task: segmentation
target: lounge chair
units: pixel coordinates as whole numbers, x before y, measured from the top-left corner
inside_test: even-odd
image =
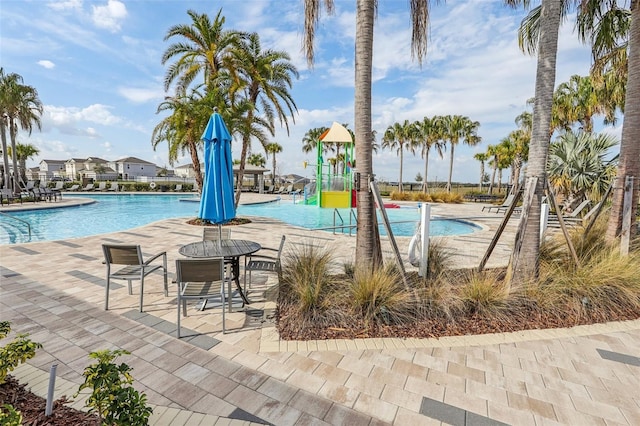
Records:
[[[95,191],[107,191],[106,182],[102,181],[100,182],[99,182],[97,187],[94,188]]]
[[[181,338],[181,327],[180,322],[181,320],[180,309],[185,317],[187,316],[186,300],[206,300],[214,298],[220,298],[220,305],[222,312],[222,327],[223,333],[226,333],[225,320],[225,313],[224,302],[231,293],[231,280],[225,266],[223,258],[211,258],[207,259],[176,259],[176,273],[178,286],[177,299],[177,337]],[[225,284],[227,288],[225,292]]]
[[[251,273],[257,271],[276,272],[280,279],[281,267],[281,257],[286,239],[286,235],[283,235],[278,249],[266,247],[262,247],[259,251],[251,255],[247,258],[245,258],[245,272],[244,281],[246,286],[247,281],[246,276],[247,272],[249,272],[249,285],[251,285],[252,278]]]
[[[65,190],[68,191],[77,191],[80,187],[80,185],[79,184],[75,184],[73,185],[67,189]]]
[[[264,193],[273,193],[274,191],[274,185],[270,185],[265,191],[264,189]]]
[[[111,182],[111,184],[107,191],[111,191],[118,192],[119,188],[119,186],[117,182]]]
[[[94,190],[95,186],[93,183],[89,183],[84,187],[83,186],[82,191],[90,191]]]
[[[587,199],[581,203],[571,212],[567,214],[562,216],[563,220],[569,222],[578,222],[583,220],[580,214],[585,207],[591,203],[591,200]],[[558,221],[558,217],[557,214],[549,214],[549,221]],[[595,211],[596,206],[587,214],[589,218]]]
[[[102,244],[103,250],[107,267],[105,291],[105,310],[108,310],[109,293],[110,283],[111,279],[127,280],[129,294],[132,295],[132,280],[141,280],[140,297],[140,313],[143,309],[144,278],[151,273],[157,270],[162,269],[164,273],[164,293],[166,298],[168,295],[167,272],[167,257],[166,252],[161,252],[144,261],[141,249],[139,245],[118,245]],[[110,270],[112,265],[125,265],[124,267],[115,271]],[[162,259],[162,265],[150,264],[158,259]]]
[[[182,184],[176,184],[174,191],[177,192],[182,192],[183,190],[183,188]]]
[[[7,200],[7,205],[10,205],[12,200],[20,200],[20,204],[23,204],[22,194],[19,193],[15,195],[11,189],[1,189],[0,192],[0,205],[2,205],[3,204],[5,199]]]
[[[508,209],[511,205],[512,204],[515,197],[515,194],[509,194],[505,199],[501,205],[497,206],[494,205],[490,206],[484,206],[481,211],[485,211],[491,212],[492,209],[496,209],[496,214],[504,209]]]
[[[285,187],[283,186],[281,186],[277,189],[279,190],[274,191],[275,194],[283,194],[285,190]]]
[[[293,190],[293,184],[289,184],[284,192],[286,194],[291,194]]]

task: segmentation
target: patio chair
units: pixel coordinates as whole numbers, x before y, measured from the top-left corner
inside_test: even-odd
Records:
[[[206,259],[176,259],[176,272],[178,288],[177,305],[177,337],[181,338],[181,317],[180,312],[182,306],[182,312],[183,316],[187,317],[187,308],[186,304],[187,300],[206,300],[214,298],[220,298],[220,307],[222,311],[222,326],[223,334],[226,333],[225,320],[225,303],[227,296],[231,294],[231,280],[224,264],[223,258],[210,258]],[[227,288],[225,291],[225,283]]]
[[[231,239],[231,231],[230,227],[223,227],[220,231],[217,226],[204,226],[203,229],[203,240],[212,240],[216,241],[219,239],[221,234],[223,240],[227,240]]]
[[[77,191],[80,187],[80,185],[79,184],[75,184],[73,185],[66,190],[68,191]]]
[[[117,182],[111,182],[111,184],[109,188],[107,188],[107,191],[111,191],[118,192],[119,188],[119,186]]]
[[[105,310],[108,310],[109,293],[110,283],[111,279],[127,280],[128,284],[128,291],[131,296],[132,292],[132,280],[140,280],[140,312],[143,311],[144,280],[147,275],[161,268],[164,274],[164,293],[166,298],[168,295],[167,270],[167,259],[166,252],[159,253],[144,261],[141,249],[139,245],[120,245],[102,244],[103,250],[107,267],[105,293]],[[124,267],[115,271],[111,270],[112,265],[125,265]],[[153,265],[150,263],[161,258],[163,263]]]
[[[286,194],[291,194],[293,190],[293,184],[289,184],[284,192]]]
[[[264,193],[273,193],[274,191],[274,185],[270,185],[265,191],[264,189]]]
[[[244,278],[245,286],[247,282],[246,275],[249,271],[249,286],[251,286],[252,276],[252,272],[258,271],[273,272],[277,272],[279,281],[281,270],[281,257],[286,239],[286,235],[283,235],[278,249],[266,247],[262,247],[259,251],[251,255],[247,258],[245,258]]]
[[[496,214],[504,209],[508,209],[511,205],[512,204],[515,197],[515,194],[509,194],[505,199],[501,205],[495,206],[496,205],[490,206],[483,206],[482,211],[488,210],[486,211],[491,212],[492,209],[496,209]]]
[[[94,189],[97,191],[107,191],[106,182],[102,181],[100,182],[99,182],[97,187]]]
[[[93,183],[89,183],[84,187],[83,186],[82,191],[90,191],[94,190],[95,186]]]
[[[176,184],[175,189],[174,191],[177,192],[182,192],[183,190],[183,185],[181,184]]]

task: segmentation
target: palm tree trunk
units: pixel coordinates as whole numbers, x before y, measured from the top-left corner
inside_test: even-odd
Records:
[[[355,59],[355,111],[354,115],[357,168],[360,175],[357,197],[357,225],[356,256],[357,262],[365,268],[375,269],[381,265],[382,257],[373,196],[369,188],[369,181],[373,179],[372,154],[371,100],[372,78],[373,38],[374,30],[375,0],[357,0],[356,24]]]
[[[274,188],[275,190],[275,183],[276,175],[275,177],[276,169],[276,153],[274,152],[271,154],[273,155],[272,162],[272,185]]]
[[[237,210],[240,200],[244,175],[245,163],[250,142],[250,135],[246,134],[243,136],[243,140],[241,154],[236,186],[235,206]],[[247,120],[252,120],[252,114],[250,113],[251,117],[248,117]]]
[[[502,172],[502,169],[498,169],[498,193],[502,192],[501,191]]]
[[[17,126],[12,117],[9,117],[9,130],[11,142],[12,152],[12,164],[13,168],[12,172],[13,180],[13,192],[16,193],[20,192],[20,188],[18,176],[18,172],[17,153],[16,148],[17,130]]]
[[[621,232],[623,209],[625,176],[635,176],[631,209],[631,217],[635,219],[640,193],[640,106],[637,102],[640,98],[640,4],[639,0],[633,0],[631,4],[631,25],[629,33],[628,76],[626,91],[624,120],[623,124],[617,175],[614,185],[612,208],[607,228],[606,237],[609,242],[613,242]],[[631,236],[636,233],[636,226],[631,226]]]
[[[549,133],[556,72],[556,63],[559,29],[561,18],[562,0],[542,0],[541,13],[541,23],[538,53],[532,132],[530,147],[528,171],[528,177],[537,178],[537,184],[533,190],[532,202],[524,204],[516,237],[521,239],[522,245],[515,244],[511,261],[513,269],[513,283],[522,283],[538,277],[539,268],[540,236],[540,221],[541,201],[546,183],[546,166],[550,141]],[[523,198],[527,200],[529,194],[525,193]]]
[[[497,167],[494,167],[493,170],[490,184],[489,191],[488,190],[489,195],[492,195],[495,184],[495,180],[497,169]]]
[[[6,129],[3,117],[0,122],[0,132],[2,147],[3,156],[4,176],[3,189],[8,189],[10,186],[9,179],[10,181],[9,166],[8,157],[7,144]]]
[[[400,160],[399,177],[398,190],[401,194],[403,191],[403,148],[401,144],[400,146]]]
[[[480,172],[479,191],[480,192],[482,192],[482,188],[484,175],[485,171],[485,165],[483,160],[481,163]]]
[[[188,146],[189,144],[189,149],[191,156],[196,182],[198,186],[198,192],[202,194],[203,183],[203,179],[196,143],[193,141],[189,141]]]
[[[450,162],[450,163],[448,179],[446,190],[449,194],[451,191],[452,173],[453,169],[454,155],[454,149],[455,145],[452,141],[451,143]]]
[[[423,187],[423,191],[425,194],[428,193],[428,178],[427,180],[428,174],[429,152],[429,150],[427,150],[425,156],[425,166],[424,170]]]

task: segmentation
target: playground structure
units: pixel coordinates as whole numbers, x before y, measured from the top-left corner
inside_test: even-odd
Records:
[[[317,146],[316,182],[307,184],[304,189],[304,204],[311,205],[316,205],[322,208],[348,208],[356,206],[356,196],[353,181],[354,143],[350,132],[343,126],[334,121],[332,126],[320,136]],[[323,157],[323,146],[328,143],[344,145],[344,160],[336,162],[335,166],[328,162],[325,164]]]

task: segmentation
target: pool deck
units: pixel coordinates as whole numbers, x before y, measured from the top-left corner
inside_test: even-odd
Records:
[[[543,425],[564,424],[640,424],[640,320],[561,329],[433,339],[373,339],[290,342],[279,340],[273,321],[273,276],[255,274],[250,296],[252,304],[227,316],[228,334],[221,334],[220,309],[191,310],[182,323],[188,337],[175,338],[175,290],[170,286],[170,297],[163,297],[161,275],[150,275],[145,286],[144,314],[138,313],[138,285],[134,282],[134,294],[129,297],[124,286],[111,290],[110,311],[103,311],[105,269],[101,247],[103,243],[140,243],[146,256],[166,250],[172,273],[180,245],[201,239],[201,229],[172,218],[123,232],[66,240],[0,246],[0,319],[11,321],[14,332],[27,332],[45,347],[32,359],[12,373],[39,394],[46,393],[49,366],[57,363],[56,397],[73,394],[81,382],[89,351],[107,348],[123,348],[132,353],[121,360],[133,367],[136,388],[144,391],[155,408],[151,424],[252,424],[298,425],[345,424],[353,425],[482,424]],[[252,223],[232,228],[232,237],[257,241],[264,246],[276,247],[282,234],[287,235],[286,252],[307,243],[329,247],[339,261],[354,261],[355,237],[296,228],[271,219],[254,218]],[[433,215],[470,219],[484,228],[471,235],[442,238],[454,251],[456,266],[476,267],[504,215],[482,212],[483,203],[467,203],[460,205],[433,205]],[[487,266],[504,266],[510,253],[516,222],[513,218]],[[243,193],[243,203],[267,200],[269,196]],[[409,237],[398,237],[397,242],[405,262]],[[384,257],[391,260],[391,244],[383,237]],[[73,406],[82,406],[82,397]]]

